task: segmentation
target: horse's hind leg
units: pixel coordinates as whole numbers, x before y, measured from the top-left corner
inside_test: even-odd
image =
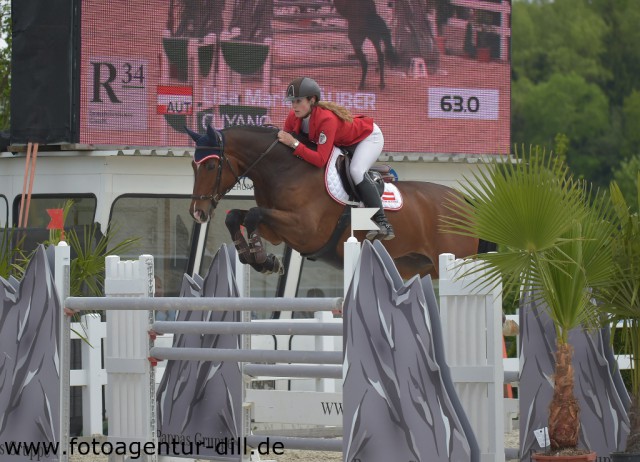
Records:
[[[263,242],[258,231],[258,226],[262,220],[263,216],[261,207],[254,207],[248,211],[245,217],[244,224],[246,228],[249,239],[248,244],[253,262],[251,266],[259,272],[267,274],[273,273],[284,274],[284,269],[279,260],[275,255],[271,254],[267,255]]]
[[[365,89],[365,85],[366,77],[368,69],[368,63],[366,57],[363,52],[361,48],[355,50],[356,57],[359,61],[361,65],[362,70],[360,83],[358,89],[363,90]]]
[[[380,77],[380,89],[384,89],[385,87],[384,73],[385,67],[385,59],[380,42],[378,40],[373,42],[376,52],[378,61]]]
[[[225,219],[225,223],[231,235],[235,247],[238,253],[238,256],[241,263],[255,265],[255,258],[250,252],[249,246],[240,228],[244,220],[247,213],[247,210],[231,209]]]
[[[355,29],[359,29],[356,25],[352,26],[350,23],[349,28],[349,39],[351,43],[355,53],[356,57],[360,63],[362,72],[361,77],[360,83],[358,88],[362,91],[365,87],[365,83],[368,67],[368,63],[365,55],[362,48],[364,41],[364,36],[362,36],[357,32],[351,32]]]

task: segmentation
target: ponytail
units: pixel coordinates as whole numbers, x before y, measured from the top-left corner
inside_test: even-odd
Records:
[[[342,120],[348,122],[353,122],[353,117],[350,111],[346,108],[336,103],[329,101],[319,101],[315,104],[320,107],[331,111]]]

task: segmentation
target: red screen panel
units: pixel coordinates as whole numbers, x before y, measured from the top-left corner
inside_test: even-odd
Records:
[[[235,124],[283,125],[290,106],[283,100],[287,84],[296,77],[309,76],[321,85],[324,99],[344,105],[354,113],[372,116],[385,135],[385,152],[476,154],[503,153],[509,151],[510,120],[510,2],[499,0],[348,0],[346,12],[339,1],[315,0],[150,0],[144,2],[88,0],[82,2],[81,34],[80,143],[102,145],[185,146],[190,143],[183,126],[202,131],[207,123],[219,129]],[[373,42],[386,36],[391,40],[384,55],[384,88],[381,88],[381,68]],[[364,86],[360,86],[362,68],[355,51],[360,40],[368,68]],[[367,21],[357,21],[357,16],[367,16]]]

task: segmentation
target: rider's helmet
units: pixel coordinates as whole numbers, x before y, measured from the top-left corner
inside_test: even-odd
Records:
[[[290,102],[297,98],[316,96],[316,100],[320,102],[320,96],[321,92],[320,87],[316,81],[307,77],[301,77],[295,79],[288,85],[285,100]]]

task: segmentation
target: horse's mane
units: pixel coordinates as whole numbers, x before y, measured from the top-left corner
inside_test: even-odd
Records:
[[[235,130],[244,131],[264,133],[274,133],[280,130],[279,127],[272,125],[261,125],[263,126],[255,125],[237,125],[229,127],[223,129],[222,132],[229,131],[237,131]]]

